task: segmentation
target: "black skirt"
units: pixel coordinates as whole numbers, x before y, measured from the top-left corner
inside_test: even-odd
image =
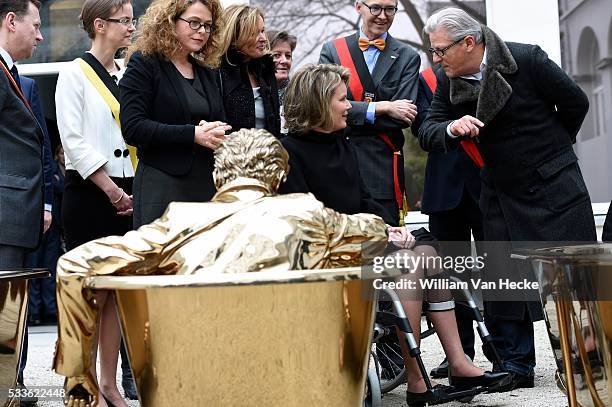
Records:
[[[70,250],[89,241],[99,238],[114,235],[123,235],[132,229],[132,216],[119,216],[116,210],[105,193],[90,180],[84,180],[76,170],[67,170],[65,177],[65,188],[62,203],[62,222],[67,249]],[[110,178],[130,196],[132,193],[133,178]]]

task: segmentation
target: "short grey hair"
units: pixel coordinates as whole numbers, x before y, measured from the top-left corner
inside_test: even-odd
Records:
[[[483,34],[481,24],[464,11],[458,8],[451,7],[440,10],[430,16],[425,24],[424,31],[427,35],[441,28],[445,29],[453,41],[457,41],[469,36],[473,36],[477,44],[483,42]]]

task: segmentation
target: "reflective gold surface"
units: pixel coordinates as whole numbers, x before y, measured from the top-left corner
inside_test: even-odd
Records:
[[[26,269],[18,271],[0,271],[0,406],[18,405],[19,401],[17,398],[9,398],[9,389],[15,389],[16,385],[27,315],[27,305],[28,279],[48,276],[50,272],[40,269]]]
[[[579,406],[612,406],[610,395],[612,388],[612,365],[611,361],[612,327],[612,303],[608,298],[612,284],[612,244],[600,244],[544,249],[523,252],[532,262],[540,283],[540,291],[546,316],[549,335],[557,363],[559,387],[567,394],[570,407]]]
[[[380,254],[387,242],[387,227],[380,217],[365,214],[345,215],[326,208],[310,194],[275,195],[288,170],[288,155],[278,140],[265,131],[243,130],[231,134],[215,152],[215,181],[218,191],[210,203],[171,203],[161,218],[123,236],[106,237],[85,244],[60,257],[57,270],[58,338],[53,369],[67,377],[66,393],[86,392],[78,397],[91,400],[98,391],[95,379],[89,376],[97,316],[93,289],[115,289],[125,337],[143,406],[292,405],[361,405],[373,319],[372,295],[362,297],[359,269],[310,271],[363,265],[366,254]],[[363,244],[375,246],[364,252]]]
[[[123,329],[128,338],[127,344],[143,406],[194,405],[210,406],[265,405],[299,406],[316,405],[358,406],[362,404],[373,319],[373,302],[364,300],[361,281],[330,281],[215,287],[152,287],[146,290],[117,290]],[[149,320],[138,323],[133,319],[146,314]]]
[[[26,317],[27,303],[27,280],[22,280],[4,281],[0,280],[0,387],[3,398],[8,396],[8,389],[15,388],[18,371]],[[0,400],[1,405],[6,406],[11,405],[12,400],[8,398]]]

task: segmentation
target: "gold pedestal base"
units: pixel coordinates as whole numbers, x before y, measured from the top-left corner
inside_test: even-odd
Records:
[[[146,407],[189,406],[323,406],[362,406],[374,315],[374,302],[362,295],[364,281],[325,281],[283,284],[245,285],[217,287],[154,287],[141,290],[116,290],[123,328],[142,404]]]

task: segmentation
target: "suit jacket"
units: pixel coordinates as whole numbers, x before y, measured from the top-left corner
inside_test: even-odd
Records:
[[[38,245],[42,231],[43,197],[43,166],[42,162],[43,134],[34,114],[29,110],[12,87],[4,71],[0,71],[0,226],[0,245],[9,245],[26,248],[33,248]]]
[[[480,179],[479,174],[480,170],[467,155],[461,146],[457,145],[447,151],[429,151],[426,167],[421,212],[429,214],[455,209],[460,203],[466,191],[474,201],[478,202],[480,194]],[[412,127],[413,133],[416,136],[429,111],[433,94],[422,75],[420,75],[418,95],[416,101],[418,114]],[[433,71],[438,75],[442,74],[442,69],[438,68]]]
[[[403,129],[407,127],[405,123],[386,116],[378,116],[373,124],[369,124],[364,120],[369,103],[355,101],[356,96],[350,94],[350,89],[348,97],[353,108],[349,110],[348,123],[351,130],[351,136],[359,164],[361,174],[374,199],[394,199],[393,172],[393,153],[378,134],[384,132],[390,137],[396,149],[401,150],[404,143]],[[420,57],[414,49],[388,35],[385,49],[379,56],[375,67],[372,73],[373,82],[376,87],[377,101],[390,101],[405,99],[416,101],[418,85],[418,76],[420,64]],[[333,40],[323,45],[319,62],[323,63],[340,64],[339,59]],[[357,44],[359,37],[359,32],[345,38],[349,44]],[[404,184],[403,161],[400,160],[399,176],[402,188]]]
[[[131,56],[125,73],[119,84],[121,97],[121,107],[120,116],[123,134],[127,143],[137,147],[139,159],[147,164],[171,175],[180,176],[189,172],[193,163],[195,148],[194,130],[199,121],[193,123],[186,97],[178,78],[172,70],[176,69],[171,63],[159,56],[143,56],[139,51]],[[200,78],[211,112],[209,117],[200,118],[209,121],[226,121],[216,71],[200,66],[192,59],[196,75]]]
[[[280,138],[280,106],[279,95],[275,73],[274,63],[270,55],[266,55],[258,59],[245,63],[241,61],[241,56],[236,52],[230,50],[227,55],[223,56],[220,71],[220,80],[227,121],[234,131],[244,128],[255,128],[256,121],[252,87],[248,76],[247,67],[257,78],[259,83],[261,96],[263,101],[265,117],[265,129],[275,136]]]
[[[483,213],[485,240],[495,240],[500,227],[507,228],[511,241],[548,241],[579,240],[590,241],[596,238],[590,199],[572,147],[588,108],[588,99],[584,93],[538,46],[504,42],[492,31],[483,25],[487,56],[487,66],[481,84],[473,84],[461,78],[450,79],[443,74],[428,115],[419,132],[421,144],[431,150],[446,151],[459,143],[446,134],[446,128],[450,121],[468,114],[479,118],[485,125],[480,134],[478,147],[486,163],[481,175],[483,181],[479,207]],[[503,211],[504,219],[494,228],[488,220],[488,206],[493,196],[498,199]]]
[[[24,76],[20,76],[21,87],[24,95],[28,101],[41,128],[44,136],[43,155],[43,168],[44,190],[44,205],[53,205],[54,197],[53,177],[54,173],[54,159],[44,113],[42,107],[37,84],[35,80]]]

